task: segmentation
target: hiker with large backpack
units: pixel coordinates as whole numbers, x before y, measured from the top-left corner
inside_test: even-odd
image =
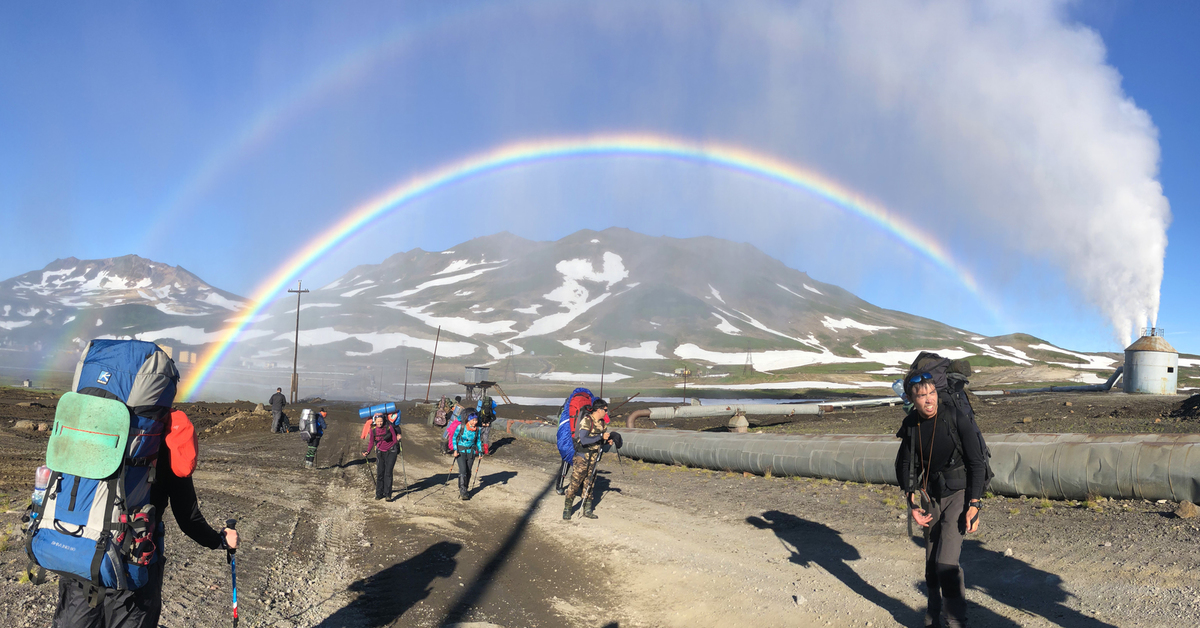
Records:
[[[950,627],[964,626],[966,621],[965,582],[959,560],[964,535],[978,531],[982,496],[991,477],[988,453],[964,387],[971,370],[964,360],[952,361],[933,354],[921,353],[904,379],[904,391],[915,407],[905,418],[897,435],[901,440],[895,464],[898,482],[907,500],[912,518],[923,528],[926,550],[925,573],[928,601],[925,626],[941,626],[943,616]]]
[[[575,496],[579,496],[583,499],[582,510],[583,517],[591,519],[599,518],[593,513],[593,498],[592,493],[596,469],[603,451],[603,447],[613,441],[614,433],[607,432],[607,403],[601,399],[597,399],[582,412],[573,437],[575,453],[571,482],[565,493],[563,520],[570,520]]]
[[[479,418],[480,439],[482,444],[482,455],[486,456],[490,454],[490,428],[492,423],[496,417],[496,411],[497,403],[489,396],[484,395],[477,403],[476,411]]]
[[[305,439],[308,446],[305,459],[305,467],[310,469],[314,467],[316,453],[325,429],[327,413],[325,409],[321,408],[319,412],[305,420],[302,414],[301,437]]]
[[[473,464],[482,451],[481,436],[478,414],[474,411],[469,411],[466,418],[466,422],[461,424],[456,428],[450,441],[454,456],[459,468],[459,492],[461,500],[470,500],[469,489]]]
[[[597,399],[589,389],[581,387],[573,390],[561,407],[556,440],[561,459],[561,463],[556,482],[556,493],[563,496],[571,474],[571,470],[575,455],[574,433],[579,419],[585,411]]]
[[[375,500],[391,498],[393,469],[398,455],[400,441],[402,436],[396,426],[387,420],[382,413],[375,413],[371,420],[372,426],[368,434],[368,449],[364,453],[364,458],[368,457],[373,449],[377,452],[376,459],[377,471],[376,475]]]
[[[191,475],[195,467],[197,442],[194,428],[183,412],[172,409],[179,376],[172,359],[152,342],[95,339],[86,347],[76,369],[72,389],[59,400],[47,452],[46,465],[51,471],[48,487],[29,513],[27,552],[38,584],[47,570],[59,575],[59,595],[52,625],[58,628],[138,628],[159,626],[165,558],[163,517],[169,505],[180,530],[202,546],[230,551],[239,545],[235,529],[213,530],[201,513]]]

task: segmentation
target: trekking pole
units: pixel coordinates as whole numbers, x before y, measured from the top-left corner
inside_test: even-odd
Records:
[[[236,549],[227,549],[227,561],[231,569],[232,593],[232,603],[233,625],[236,628],[239,620],[238,614],[237,591],[236,568],[236,560],[235,555]],[[225,527],[232,530],[236,528],[237,519],[226,519]]]
[[[448,472],[447,477],[443,484],[439,489],[439,493],[447,486],[456,464],[459,458],[456,457],[452,457],[450,468]]]
[[[408,487],[403,451],[402,443],[398,443],[399,447],[399,452],[402,465],[402,474],[404,482],[404,489],[407,493]]]
[[[474,480],[475,488],[479,488],[479,474],[481,469],[482,461],[482,455],[477,455],[476,460],[474,476]]]

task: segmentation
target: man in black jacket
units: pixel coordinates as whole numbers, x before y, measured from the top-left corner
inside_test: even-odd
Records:
[[[278,433],[282,427],[283,407],[287,405],[286,397],[282,393],[281,388],[277,388],[275,394],[270,398],[269,403],[271,406],[273,418],[272,425],[272,433]]]
[[[914,519],[923,528],[926,547],[925,573],[928,597],[928,606],[924,626],[941,626],[943,614],[950,628],[966,626],[965,583],[959,561],[964,534],[977,531],[986,471],[986,460],[970,418],[957,411],[949,398],[941,398],[929,373],[910,373],[905,380],[905,390],[915,406],[905,419],[897,435],[902,439],[895,463],[898,483],[904,492]],[[960,438],[955,438],[950,430],[956,430]],[[962,441],[961,451],[956,443]]]

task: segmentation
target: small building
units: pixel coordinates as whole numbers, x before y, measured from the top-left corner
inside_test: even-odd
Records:
[[[1146,328],[1141,337],[1125,349],[1125,360],[1123,377],[1125,393],[1132,393],[1172,395],[1177,393],[1178,363],[1178,353],[1164,338],[1164,330],[1157,328]]]

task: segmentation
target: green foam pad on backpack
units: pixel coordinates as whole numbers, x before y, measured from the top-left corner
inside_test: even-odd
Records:
[[[47,448],[46,466],[55,471],[92,479],[101,479],[109,477],[119,469],[125,455],[131,422],[130,410],[124,403],[114,400],[71,392],[66,392],[57,404],[54,424]]]

